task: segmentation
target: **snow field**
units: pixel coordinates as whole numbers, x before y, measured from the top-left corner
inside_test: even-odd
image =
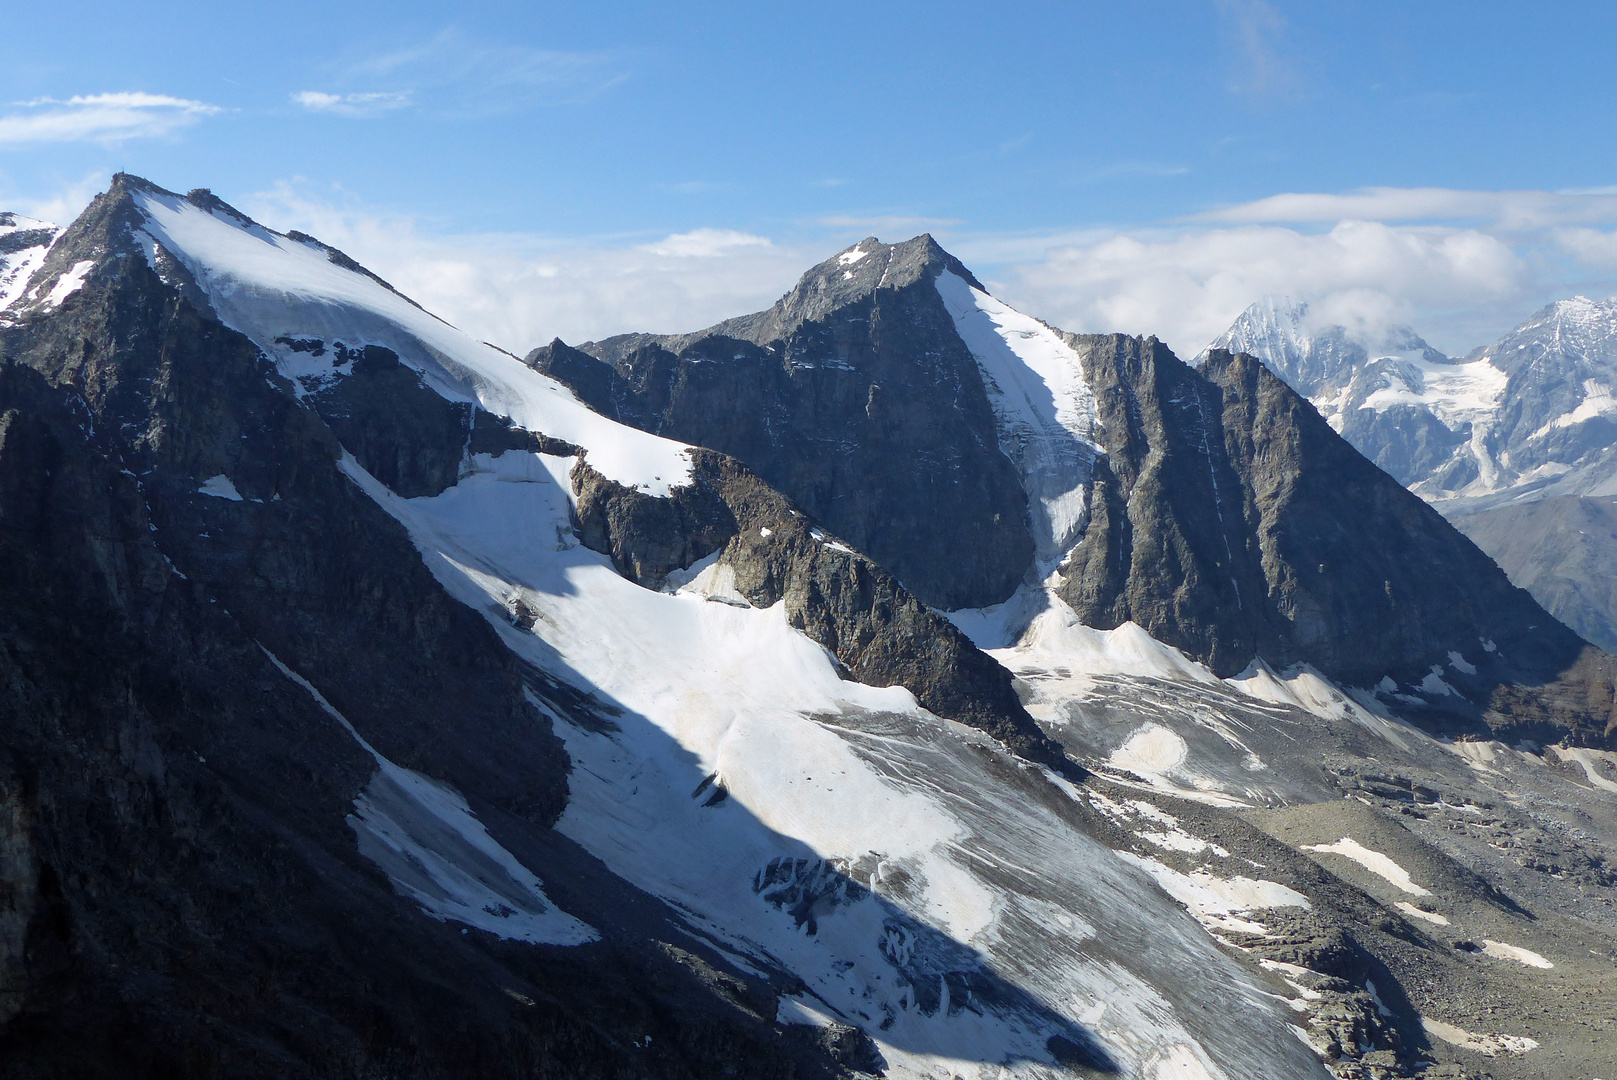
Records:
[[[1000,450],[1019,468],[1028,497],[1036,550],[1036,577],[1047,575],[1079,539],[1087,522],[1088,488],[1095,456],[1100,452],[1093,436],[1097,420],[1094,395],[1085,380],[1078,355],[1052,328],[1012,308],[946,270],[935,281],[959,335],[978,362],[998,422]]]
[[[792,971],[808,988],[790,1014],[812,1023],[830,1017],[865,1028],[877,1041],[894,1077],[1058,1076],[1051,1038],[1101,1047],[1123,1076],[1224,1080],[1326,1076],[1263,991],[1140,867],[1127,864],[1072,824],[1070,799],[980,734],[922,711],[907,690],[844,683],[824,650],[788,626],[783,608],[742,607],[715,561],[666,594],[640,589],[571,538],[569,459],[514,452],[473,459],[471,473],[437,497],[401,500],[347,457],[341,469],[408,529],[429,568],[451,593],[483,613],[512,651],[602,701],[602,717],[580,716],[534,692],[574,762],[569,806],[557,826],[627,880],[666,900],[741,967]],[[248,335],[293,378],[324,374],[275,342],[279,336],[386,345],[448,400],[472,401],[527,428],[586,447],[591,465],[612,479],[661,495],[689,479],[688,448],[622,427],[589,411],[561,386],[426,314],[372,279],[332,263],[326,252],[168,196],[139,195],[152,257],[158,244],[186,265],[225,322]],[[456,793],[378,761],[380,782],[368,787],[351,820],[364,850],[432,917],[477,920],[479,910],[509,927],[553,915],[534,876],[500,856]],[[973,297],[973,326],[993,332],[1007,355],[1069,382],[1047,410],[1032,382],[1011,408],[1044,449],[1050,550],[1081,528],[1085,444],[1078,438],[1087,392],[1054,333],[996,303]],[[1235,882],[1225,904],[1262,899],[1265,884]],[[1199,1007],[1210,999],[1230,1006],[1215,1014]]]

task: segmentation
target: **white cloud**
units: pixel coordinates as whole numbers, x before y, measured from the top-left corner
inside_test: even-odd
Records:
[[[222,111],[219,107],[195,100],[136,92],[78,95],[65,99],[43,98],[14,104],[12,111],[0,116],[0,146],[47,142],[91,141],[109,143],[131,139],[166,135]]]
[[[690,232],[670,235],[663,240],[642,246],[643,250],[659,256],[690,258],[711,258],[733,253],[736,248],[760,246],[769,247],[773,245],[768,239],[739,231],[705,228],[701,228]]]
[[[425,235],[411,219],[379,215],[351,205],[341,205],[298,184],[284,184],[246,200],[243,208],[272,228],[302,230],[343,250],[440,317],[481,338],[518,354],[558,336],[572,344],[626,332],[687,332],[770,306],[819,255],[777,245],[765,238],[727,229],[697,229],[641,243],[504,234],[448,236]]]
[[[1093,242],[1055,246],[1039,261],[1008,267],[998,291],[1049,321],[1075,332],[1120,332],[1157,335],[1182,356],[1196,353],[1254,299],[1267,294],[1287,294],[1313,299],[1345,321],[1364,325],[1414,319],[1418,311],[1511,301],[1529,285],[1529,269],[1521,256],[1503,241],[1477,230],[1397,227],[1375,222],[1347,221],[1320,235],[1272,226],[1188,230],[1176,233],[1113,236]]]
[[[1088,332],[1154,333],[1183,356],[1196,353],[1252,301],[1268,293],[1306,298],[1320,317],[1370,330],[1407,322],[1443,350],[1460,355],[1492,340],[1546,302],[1574,294],[1609,295],[1617,290],[1617,189],[1492,191],[1378,187],[1343,193],[1285,193],[1144,229],[1042,237],[1032,234],[951,239],[957,254],[993,281],[1003,297],[1069,330]]]
[[[1596,270],[1617,271],[1617,231],[1606,231],[1585,227],[1555,229],[1553,236],[1558,246],[1578,263]]]
[[[411,102],[411,95],[407,92],[373,92],[331,93],[319,91],[306,90],[292,94],[293,102],[311,111],[350,117],[371,117],[409,106]]]

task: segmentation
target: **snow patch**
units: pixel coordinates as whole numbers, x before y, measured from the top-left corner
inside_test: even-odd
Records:
[[[1540,1044],[1534,1039],[1523,1036],[1497,1035],[1475,1035],[1455,1025],[1422,1017],[1422,1025],[1428,1035],[1458,1047],[1478,1052],[1490,1057],[1505,1053],[1522,1054],[1538,1048]]]
[[[1189,750],[1184,739],[1172,730],[1154,723],[1148,723],[1139,728],[1122,746],[1112,753],[1108,763],[1115,768],[1150,776],[1170,773],[1184,764]]]
[[[1503,959],[1509,959],[1530,967],[1545,970],[1553,969],[1555,965],[1536,952],[1517,946],[1484,938],[1483,952],[1487,955]]]
[[[1302,845],[1301,851],[1336,854],[1354,861],[1407,894],[1418,896],[1431,896],[1430,891],[1414,883],[1407,872],[1388,856],[1366,847],[1349,837],[1344,837],[1335,843],[1327,845]]]
[[[1438,926],[1450,926],[1450,920],[1441,914],[1423,910],[1406,901],[1397,901],[1394,906],[1405,915],[1425,921]]]
[[[1617,793],[1617,783],[1600,772],[1602,766],[1617,773],[1617,753],[1583,748],[1553,746],[1547,749],[1563,761],[1571,761],[1580,765],[1590,784],[1601,790]]]
[[[81,260],[59,276],[50,291],[39,301],[43,310],[49,310],[59,306],[68,297],[81,289],[89,272],[94,266],[93,260]]]
[[[197,493],[237,502],[244,501],[243,497],[236,488],[231,480],[225,474],[219,474],[205,480],[197,490]]]
[[[1187,874],[1176,871],[1157,861],[1128,852],[1119,852],[1118,857],[1143,869],[1171,896],[1208,929],[1267,935],[1267,929],[1257,922],[1245,917],[1255,911],[1280,907],[1312,908],[1305,896],[1279,883],[1240,876],[1219,878],[1204,870],[1197,870]]]

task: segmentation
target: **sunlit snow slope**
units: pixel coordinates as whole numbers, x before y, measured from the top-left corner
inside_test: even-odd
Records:
[[[0,213],[0,313],[26,299],[24,293],[30,278],[43,265],[48,249],[62,230],[53,225],[11,213]]]
[[[471,458],[460,481],[437,496],[402,499],[348,458],[347,475],[408,528],[429,567],[450,592],[483,613],[514,653],[601,703],[591,715],[535,692],[574,761],[569,807],[557,826],[625,879],[684,910],[692,927],[748,967],[793,973],[804,989],[781,1005],[783,1022],[855,1024],[873,1036],[893,1076],[986,1077],[1091,1074],[1183,1080],[1327,1076],[1280,1006],[1159,884],[1158,870],[1119,858],[1093,836],[1104,813],[1087,794],[1008,754],[979,733],[921,710],[907,691],[845,682],[824,650],[788,625],[782,608],[747,608],[705,572],[675,593],[654,593],[619,576],[606,557],[571,542],[571,458],[510,451]],[[597,470],[656,495],[689,476],[684,447],[614,424],[584,409],[567,390],[433,318],[374,279],[332,262],[326,251],[173,197],[140,194],[153,263],[162,271],[165,250],[186,265],[224,320],[253,339],[302,387],[345,374],[277,342],[302,338],[387,345],[451,400],[471,400],[530,429],[580,445]],[[1060,432],[1083,420],[1083,384],[1069,381],[1047,403],[1007,360],[998,381],[1004,417],[1022,416],[1029,444],[1055,439],[1057,450],[1029,455],[1047,473],[1051,555],[1080,524],[1084,452],[1070,452]],[[1058,341],[1009,311],[976,305],[972,333],[1035,346],[1047,387],[1065,371]],[[1252,867],[1215,892],[1229,917],[1261,922],[1265,906],[1295,901]]]

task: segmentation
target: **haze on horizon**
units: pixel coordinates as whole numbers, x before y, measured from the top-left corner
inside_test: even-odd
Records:
[[[65,223],[120,169],[180,190],[204,185],[277,229],[300,228],[346,250],[446,319],[517,352],[558,336],[574,342],[630,330],[685,331],[768,305],[810,265],[869,234],[891,241],[929,230],[1007,300],[1068,330],[1155,333],[1188,357],[1262,294],[1291,293],[1352,322],[1410,322],[1439,349],[1464,354],[1556,297],[1617,294],[1617,171],[1609,122],[1617,10],[1584,2],[1531,13],[1496,3],[1311,5],[1246,0],[1108,5],[824,4],[792,11],[737,4],[469,4],[449,20],[426,3],[318,5],[299,1],[268,10],[177,2],[160,18],[124,5],[75,3],[8,11],[13,53],[0,79],[0,208]]]

